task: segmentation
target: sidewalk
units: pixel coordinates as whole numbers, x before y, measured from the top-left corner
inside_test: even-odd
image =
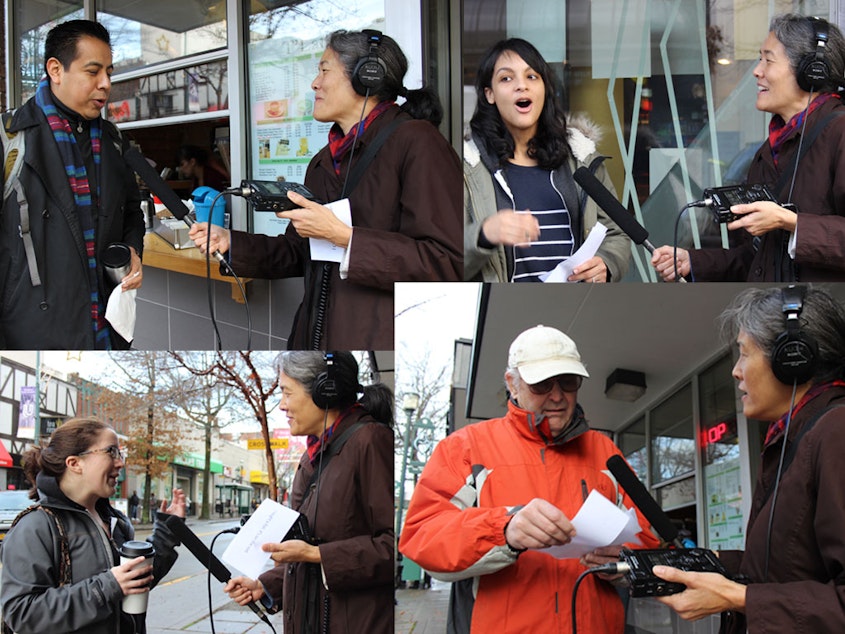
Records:
[[[395,634],[445,634],[446,630],[449,596],[451,584],[432,579],[431,588],[426,590],[420,589],[402,589],[396,590],[395,623]]]

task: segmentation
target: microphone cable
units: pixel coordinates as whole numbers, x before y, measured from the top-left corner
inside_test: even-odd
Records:
[[[211,588],[211,574],[210,570],[211,566],[209,561],[207,580],[207,589],[211,634],[216,634],[214,623]],[[238,526],[217,533],[212,539],[209,549],[209,554],[213,553],[214,544],[221,535],[228,534],[235,534],[242,528]],[[266,614],[261,614],[259,616],[263,622],[267,625],[274,634],[277,634],[274,628]]]
[[[577,634],[577,617],[576,613],[577,597],[577,593],[580,585],[584,578],[591,574],[601,573],[610,574],[618,574],[630,571],[630,565],[624,562],[615,562],[586,569],[577,578],[573,588],[571,599],[571,612],[572,634]]]
[[[687,281],[679,276],[677,253],[678,247],[678,239],[679,223],[682,216],[685,211],[693,207],[698,207],[702,205],[703,201],[695,201],[684,206],[677,215],[674,223],[673,238],[673,266],[675,278],[675,282]]]
[[[774,513],[778,494],[779,483],[781,479],[786,449],[789,429],[796,398],[798,380],[796,378],[793,383],[793,387],[789,410],[787,414],[783,436],[783,441],[781,449],[777,471],[772,493],[772,502],[768,519],[766,536],[765,557],[763,583],[768,582],[768,574],[770,554],[770,544]]]
[[[222,342],[217,322],[213,298],[213,288],[210,263],[211,256],[210,251],[210,244],[212,228],[212,221],[214,206],[221,196],[238,192],[241,188],[230,188],[217,193],[211,204],[207,226],[206,249],[206,275],[207,297],[210,317],[215,334],[217,351],[222,350]],[[237,284],[244,302],[247,320],[247,350],[251,350],[252,321],[250,308],[245,289],[240,278],[233,269],[225,256],[221,255],[219,262],[235,280]]]

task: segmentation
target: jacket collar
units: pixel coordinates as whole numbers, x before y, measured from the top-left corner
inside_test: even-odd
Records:
[[[546,417],[539,418],[535,413],[522,408],[511,398],[508,402],[508,413],[506,418],[513,424],[518,433],[525,437],[535,441],[541,442],[546,445],[561,446],[588,431],[589,427],[584,414],[583,408],[577,403],[572,422],[556,436],[552,437]]]
[[[597,144],[601,137],[601,131],[599,127],[583,116],[571,117],[567,122],[567,136],[572,155],[578,163],[583,163],[591,155],[597,151]],[[487,152],[485,145],[473,131],[464,139],[464,161],[472,167],[482,163],[492,174],[499,170],[498,160]]]
[[[36,477],[36,484],[39,494],[39,502],[46,506],[65,508],[85,512],[85,508],[79,504],[67,497],[60,487],[57,479],[40,471]],[[103,519],[109,518],[115,514],[107,498],[100,498],[96,503],[96,509]]]

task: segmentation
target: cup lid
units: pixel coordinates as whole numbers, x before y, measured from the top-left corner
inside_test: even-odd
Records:
[[[144,541],[133,541],[125,541],[120,548],[120,553],[122,556],[132,558],[142,556],[150,557],[154,555],[155,551],[153,546],[151,543]]]

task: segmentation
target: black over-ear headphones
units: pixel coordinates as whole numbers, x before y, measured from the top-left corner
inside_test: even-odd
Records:
[[[354,372],[344,372],[345,362],[333,352],[326,352],[324,358],[326,365],[326,370],[319,373],[315,379],[311,389],[312,399],[317,407],[324,410],[333,409],[356,400],[357,393],[363,391],[363,387],[357,382],[357,376],[345,376]]]
[[[387,72],[386,64],[378,57],[378,49],[381,43],[382,32],[375,30],[364,30],[369,46],[368,54],[358,60],[352,74],[352,85],[357,94],[364,96],[376,94],[383,86]]]
[[[791,385],[795,382],[802,384],[810,380],[813,376],[816,368],[818,355],[818,346],[813,337],[801,330],[799,320],[806,291],[806,287],[790,285],[782,290],[782,311],[785,317],[786,329],[776,338],[771,355],[771,367],[776,378],[784,384]]]
[[[807,18],[814,30],[815,51],[802,57],[796,69],[796,77],[799,87],[806,92],[816,92],[825,86],[830,79],[831,75],[830,69],[825,57],[825,49],[828,41],[829,33],[828,22],[822,19],[814,17]]]

